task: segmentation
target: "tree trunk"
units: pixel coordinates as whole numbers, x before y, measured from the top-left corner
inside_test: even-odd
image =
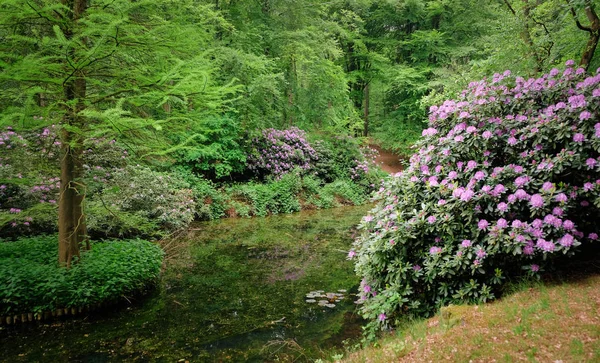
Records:
[[[590,29],[589,34],[589,38],[588,42],[584,51],[579,65],[587,70],[591,62],[600,39],[600,20],[598,16],[592,6],[591,1],[587,0],[586,5],[585,12],[587,17],[591,23],[589,27]]]
[[[369,126],[369,91],[370,83],[367,83],[364,88],[364,127],[363,136],[368,136]]]
[[[83,138],[81,133],[84,123],[80,114],[84,107],[84,99],[86,95],[86,80],[80,71],[66,80],[64,84],[65,114],[62,121],[63,126],[72,126],[78,129],[79,133],[74,132],[65,127],[61,130],[61,175],[58,224],[59,230],[59,264],[70,267],[73,257],[79,255],[80,247],[85,242],[87,247],[87,230],[83,205],[85,194],[85,186],[82,181],[83,168],[81,159]],[[76,23],[83,15],[86,9],[87,0],[67,0],[63,2],[72,10],[72,21],[62,30],[68,39],[72,38]],[[68,56],[74,56],[74,52],[70,52]],[[74,100],[76,106],[70,106]]]

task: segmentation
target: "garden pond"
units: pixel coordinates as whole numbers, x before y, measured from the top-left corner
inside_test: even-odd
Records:
[[[326,359],[360,337],[362,321],[356,312],[355,295],[358,285],[352,262],[346,259],[352,240],[355,226],[372,206],[368,205],[249,219],[229,219],[195,224],[187,235],[163,246],[167,252],[166,267],[158,287],[148,295],[137,298],[129,297],[130,302],[69,319],[0,327],[0,361],[15,362],[51,361],[56,362],[162,361],[166,362],[229,361],[311,361],[318,358]]]

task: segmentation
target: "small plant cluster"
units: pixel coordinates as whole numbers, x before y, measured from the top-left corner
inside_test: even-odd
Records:
[[[306,172],[312,169],[314,163],[318,158],[317,154],[306,138],[306,132],[295,127],[285,130],[279,130],[270,128],[263,130],[262,135],[253,139],[252,144],[252,151],[248,157],[248,169],[263,176],[274,176],[276,179],[296,168]]]
[[[55,235],[23,239],[12,242],[0,242],[0,316],[53,311],[60,308],[82,308],[101,303],[121,300],[125,296],[139,292],[151,286],[158,278],[162,264],[163,252],[157,245],[141,240],[119,241],[108,241],[100,243],[92,243],[91,250],[83,252],[79,262],[68,269],[59,267],[56,260],[58,242]]]
[[[440,306],[453,302],[466,301],[484,302],[495,297],[504,278],[525,273],[534,276],[562,256],[572,256],[597,242],[599,230],[596,220],[600,210],[600,75],[588,76],[570,60],[563,71],[555,69],[538,78],[526,79],[512,76],[510,71],[494,75],[492,79],[471,83],[458,100],[450,100],[431,108],[428,125],[407,170],[388,181],[377,193],[378,205],[361,221],[361,233],[348,257],[356,259],[356,271],[362,278],[360,290],[361,313],[372,321],[371,327],[391,326],[404,316],[428,315]]]
[[[352,180],[358,181],[363,179],[369,174],[370,168],[376,165],[376,159],[379,154],[379,152],[375,149],[368,146],[360,149],[361,157],[360,159],[354,159],[355,166],[350,169],[350,176]]]
[[[147,167],[131,163],[128,152],[114,141],[103,138],[92,138],[85,141],[82,155],[84,172],[83,179],[85,186],[82,190],[86,195],[86,209],[88,217],[88,232],[94,236],[152,236],[168,231],[184,228],[193,220],[197,212],[195,194],[190,184],[177,175],[153,171]],[[57,128],[52,126],[36,130],[17,133],[9,127],[0,136],[6,149],[2,151],[2,163],[0,173],[4,183],[0,185],[0,233],[5,236],[17,236],[27,234],[51,233],[56,230],[57,202],[59,197],[60,179],[51,175],[58,175],[60,145]]]
[[[302,175],[309,175],[314,176],[326,183],[332,182],[343,179],[348,179],[352,182],[358,184],[368,192],[372,191],[383,175],[376,166],[375,159],[378,151],[368,147],[361,147],[358,140],[348,135],[320,135],[319,139],[312,142],[308,142],[306,133],[298,128],[293,127],[287,130],[280,130],[270,129],[264,130],[262,136],[254,139],[251,148],[248,158],[249,162],[248,168],[260,178],[271,177],[279,179],[284,175],[296,170]]]
[[[303,209],[323,209],[347,205],[359,205],[368,201],[369,192],[357,184],[345,179],[339,179],[323,185],[321,180],[313,176],[301,176],[299,172],[293,172],[283,175],[280,179],[262,183],[248,183],[231,186],[224,191],[229,197],[224,199],[229,200],[226,212],[229,216],[240,216],[244,217],[297,212]]]
[[[130,165],[122,169],[115,170],[107,187],[93,195],[89,203],[88,224],[89,231],[102,231],[104,235],[115,236],[132,236],[150,234],[154,231],[169,231],[181,229],[187,227],[194,219],[196,211],[196,204],[193,191],[188,183],[174,175],[158,172],[139,165],[134,166]]]

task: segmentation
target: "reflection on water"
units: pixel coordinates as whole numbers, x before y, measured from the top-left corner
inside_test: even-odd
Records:
[[[137,301],[76,319],[0,329],[0,359],[4,361],[72,361],[89,362],[128,361],[257,361],[306,361],[321,357],[326,350],[341,346],[344,340],[358,337],[360,333],[360,318],[354,313],[357,282],[352,263],[345,259],[352,240],[353,227],[370,207],[365,206],[250,219],[232,219],[196,224],[185,239],[166,247],[170,256],[168,266],[156,291]]]

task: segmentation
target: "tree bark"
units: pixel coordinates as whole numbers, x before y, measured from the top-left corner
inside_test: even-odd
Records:
[[[600,20],[590,0],[585,0],[585,12],[586,16],[590,22],[590,26],[584,26],[579,20],[575,9],[572,5],[570,0],[565,0],[570,7],[570,11],[578,28],[589,33],[589,38],[580,61],[580,66],[587,70],[592,60],[599,41],[600,41]]]
[[[59,230],[59,264],[70,267],[74,256],[79,256],[81,246],[85,241],[87,246],[87,232],[83,202],[85,197],[85,186],[82,180],[83,169],[81,160],[83,137],[81,133],[84,123],[80,113],[85,106],[83,101],[86,96],[86,82],[85,77],[81,70],[77,70],[73,75],[68,76],[64,84],[65,113],[62,120],[61,143],[61,175],[58,224]],[[63,32],[68,39],[72,39],[76,22],[84,15],[87,4],[87,0],[64,0],[63,4],[67,5],[72,9],[70,22],[64,27]],[[75,56],[74,52],[70,51],[68,56]],[[71,127],[76,128],[76,132],[71,130]],[[70,106],[74,102],[75,106]]]
[[[600,20],[592,5],[590,0],[587,0],[586,5],[585,12],[587,17],[591,24],[590,23],[589,40],[584,51],[579,65],[587,70],[588,69],[600,39]]]

